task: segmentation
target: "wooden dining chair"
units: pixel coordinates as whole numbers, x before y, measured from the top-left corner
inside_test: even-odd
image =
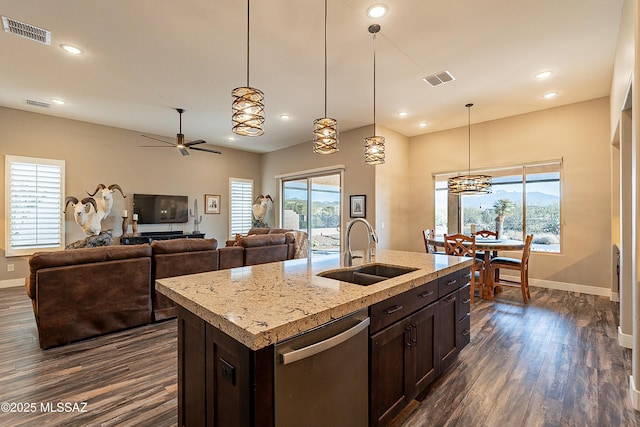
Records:
[[[498,240],[499,238],[499,233],[497,230],[496,232],[489,230],[482,230],[476,231],[475,236],[480,237],[486,239],[492,238]],[[484,251],[477,251],[476,254],[477,257],[484,260]],[[494,275],[495,280],[499,280],[499,269],[496,269]],[[491,252],[491,258],[498,257],[498,252],[496,251]],[[488,268],[488,266],[485,267]]]
[[[499,237],[499,232],[495,232],[488,230],[479,230],[481,231],[476,231],[475,235],[478,237],[487,238],[493,238],[498,239]]]
[[[502,257],[496,257],[490,260],[489,272],[488,276],[491,281],[490,285],[492,290],[497,286],[520,287],[525,305],[531,297],[528,280],[528,265],[529,261],[531,244],[533,235],[526,235],[525,243],[521,259]],[[520,281],[508,280],[503,278],[499,279],[494,276],[497,269],[508,269],[520,271]]]
[[[470,295],[471,303],[473,303],[475,291],[476,288],[480,290],[480,297],[483,297],[484,277],[484,261],[476,257],[476,251],[475,236],[469,236],[462,234],[457,234],[449,235],[445,234],[444,239],[445,251],[447,255],[460,256],[466,256],[475,260],[471,267]]]
[[[433,229],[426,229],[422,231],[425,247],[427,253],[434,254],[445,254],[445,251],[439,251],[435,243],[429,241],[435,238],[435,234]]]

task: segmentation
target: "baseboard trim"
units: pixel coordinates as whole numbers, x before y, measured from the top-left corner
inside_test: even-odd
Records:
[[[636,411],[640,410],[640,391],[635,387],[635,383],[633,375],[630,376],[629,385],[629,393],[632,405],[632,406]]]
[[[529,284],[532,286],[566,291],[601,296],[611,297],[611,292],[610,288],[601,287],[584,285],[540,279],[529,278]],[[520,277],[518,276],[512,276],[504,275],[505,279],[518,281],[519,283]]]
[[[620,302],[620,294],[617,292],[611,292],[610,299],[613,302]]]
[[[626,334],[622,332],[621,326],[618,326],[618,342],[620,346],[628,349],[632,349],[633,347],[633,335],[629,334]]]
[[[0,283],[0,289],[5,288],[9,288],[13,287],[24,286],[24,278],[19,278],[17,279],[1,280]]]

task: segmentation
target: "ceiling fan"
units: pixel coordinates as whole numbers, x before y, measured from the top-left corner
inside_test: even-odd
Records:
[[[179,133],[177,134],[175,143],[170,142],[146,135],[140,135],[146,138],[158,141],[169,145],[167,146],[163,146],[156,145],[150,146],[140,146],[143,147],[169,148],[169,146],[177,148],[183,156],[190,155],[189,150],[194,150],[208,152],[216,154],[222,154],[221,151],[197,147],[194,146],[205,143],[207,142],[201,139],[185,142],[185,137],[182,131],[182,115],[185,110],[181,108],[177,108],[176,110],[179,114],[180,118]]]

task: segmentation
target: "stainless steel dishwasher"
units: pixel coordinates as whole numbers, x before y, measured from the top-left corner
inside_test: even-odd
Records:
[[[366,309],[334,321],[292,338],[276,344],[275,395],[275,425],[279,427],[319,427],[338,426],[343,427],[368,426],[368,332],[369,320]]]

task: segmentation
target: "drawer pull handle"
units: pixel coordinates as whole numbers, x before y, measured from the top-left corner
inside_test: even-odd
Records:
[[[457,283],[457,279],[453,279],[455,280],[451,280],[445,283],[447,284],[445,285],[449,286],[453,285]]]
[[[470,273],[466,273],[464,276],[464,278],[469,279],[471,278],[471,273],[469,272]]]
[[[399,306],[395,306],[390,308],[386,310],[386,314],[392,314],[403,309],[403,306],[401,305]]]
[[[434,291],[427,291],[429,292],[425,292],[420,295],[421,298],[426,298],[434,294]]]
[[[454,301],[455,301],[455,295],[454,295],[447,297],[445,301],[446,303],[450,303]]]
[[[466,336],[470,334],[470,330],[465,330],[462,332],[462,336]]]
[[[466,299],[462,301],[463,304],[467,304],[470,303],[471,299],[470,301],[470,298]]]

